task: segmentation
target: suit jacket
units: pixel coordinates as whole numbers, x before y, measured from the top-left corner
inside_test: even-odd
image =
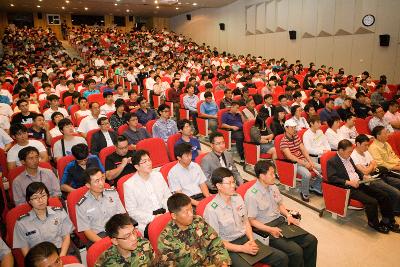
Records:
[[[263,105],[260,109],[259,113],[260,115],[263,119],[264,120],[268,117],[272,117],[275,113],[276,107],[273,105],[271,105],[271,115],[268,109]]]
[[[107,147],[107,143],[104,134],[99,130],[92,135],[91,144],[91,154],[96,155],[98,155],[101,149]],[[117,138],[117,134],[113,131],[109,131],[110,136],[115,146]]]
[[[337,154],[335,156],[328,160],[327,165],[327,170],[328,182],[339,186],[344,187],[346,186],[345,183],[348,180],[350,180],[346,169],[342,161]],[[363,178],[363,174],[357,170],[357,169],[352,159],[350,159],[350,161],[358,175],[361,181]]]
[[[220,167],[222,167],[219,160],[217,156],[214,152],[210,152],[202,159],[201,163],[201,167],[207,179],[206,183],[210,189],[214,189],[215,191],[216,187],[211,183],[211,178],[212,172],[216,169]],[[233,159],[229,151],[224,151],[223,154],[224,155],[227,167],[231,170],[237,183],[240,185],[244,182],[236,167]]]

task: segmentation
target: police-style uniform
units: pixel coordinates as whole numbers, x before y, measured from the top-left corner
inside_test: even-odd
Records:
[[[13,248],[21,248],[28,247],[30,248],[39,243],[46,241],[53,243],[57,248],[61,248],[63,237],[71,233],[74,228],[70,219],[62,207],[47,207],[47,212],[45,220],[40,220],[37,216],[33,209],[27,213],[20,216],[15,225],[13,237]]]
[[[90,190],[83,196],[77,204],[76,207],[77,227],[79,232],[87,230],[92,230],[97,234],[105,231],[105,224],[113,215],[126,212],[121,202],[118,194],[115,189],[111,188],[112,189],[104,189],[102,196],[100,196],[97,200],[90,191]]]
[[[3,260],[4,256],[5,256],[10,253],[11,253],[11,251],[9,247],[7,245],[3,240],[4,239],[0,238],[0,263]]]
[[[269,224],[278,227],[282,224],[288,224],[280,212],[279,207],[282,203],[282,197],[278,188],[276,185],[263,186],[258,179],[257,181],[253,186],[248,189],[245,195],[245,202],[248,212],[248,216],[264,224]],[[304,266],[311,267],[316,266],[317,248],[317,239],[311,234],[307,234],[287,239],[283,237],[276,238],[270,235],[270,246],[279,250],[288,255],[289,259],[289,266]]]
[[[208,224],[210,224],[220,236],[222,240],[228,241],[240,245],[244,244],[249,240],[246,236],[246,224],[248,220],[247,210],[244,202],[240,195],[234,194],[231,198],[231,204],[227,204],[218,193],[213,200],[206,206],[204,213],[204,218]],[[264,258],[260,262],[269,264],[271,266],[288,266],[288,259],[286,255],[280,251],[273,248],[269,248],[272,250],[272,254]],[[229,254],[232,260],[232,266],[243,267],[251,266],[236,253],[229,251]]]

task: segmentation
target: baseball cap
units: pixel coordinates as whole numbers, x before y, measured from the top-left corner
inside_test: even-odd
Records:
[[[286,121],[285,120],[284,127],[293,127],[297,126],[297,123],[294,121],[290,119]]]

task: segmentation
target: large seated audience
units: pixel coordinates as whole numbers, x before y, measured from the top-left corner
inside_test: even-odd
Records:
[[[365,209],[369,227],[381,233],[400,232],[394,218],[400,215],[400,154],[399,137],[400,122],[398,85],[389,84],[384,74],[375,80],[367,71],[354,75],[323,65],[319,68],[312,62],[305,66],[299,59],[293,64],[284,59],[269,59],[247,55],[233,55],[190,40],[181,35],[165,30],[141,30],[122,33],[116,29],[78,27],[68,30],[68,39],[81,58],[71,58],[51,29],[33,28],[6,28],[3,39],[4,53],[0,68],[0,153],[3,159],[1,169],[3,173],[1,223],[5,222],[5,213],[18,217],[7,223],[7,235],[0,239],[0,260],[2,266],[13,266],[15,262],[22,265],[20,250],[27,266],[39,266],[43,260],[59,264],[66,255],[80,256],[77,247],[87,247],[89,255],[98,242],[109,242],[109,247],[98,258],[95,266],[149,266],[153,264],[159,266],[250,266],[257,262],[278,266],[316,266],[318,238],[305,231],[294,237],[286,237],[280,227],[288,223],[297,226],[301,223],[286,207],[275,181],[280,166],[274,164],[277,159],[293,163],[294,177],[301,180],[300,199],[306,203],[323,195],[322,182],[349,189],[350,198],[360,201]],[[249,145],[258,146],[255,168],[256,179],[250,189],[237,168],[249,164]],[[328,153],[335,153],[327,162],[327,173],[323,174],[321,158]],[[202,153],[199,138],[211,146],[211,152]],[[154,233],[161,224],[165,225],[158,240]],[[248,189],[243,195],[236,187]],[[265,241],[264,235],[269,235],[269,246]],[[155,138],[162,139],[162,146]]]

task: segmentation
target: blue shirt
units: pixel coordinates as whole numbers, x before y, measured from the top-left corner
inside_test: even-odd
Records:
[[[242,129],[243,124],[241,116],[239,113],[234,114],[230,112],[227,112],[223,114],[221,120],[223,124],[226,124],[232,126],[236,126]]]
[[[218,111],[218,108],[215,102],[213,100],[211,103],[205,102],[202,103],[200,107],[200,112],[204,114],[211,115],[216,115]]]
[[[151,109],[147,109],[147,112],[145,112],[141,109],[140,109],[136,111],[136,114],[138,118],[138,122],[142,125],[144,126],[146,125],[148,121],[156,119],[157,117],[156,113]]]
[[[198,139],[196,138],[191,137],[189,141],[189,142],[184,141],[181,137],[175,144],[175,148],[178,144],[185,143],[190,144],[192,147],[192,161],[195,161],[196,158],[199,154],[199,152],[201,149],[200,143]]]
[[[100,94],[100,91],[96,89],[92,91],[88,90],[87,90],[83,93],[83,97],[85,97],[87,99],[89,95],[96,94]]]
[[[169,136],[170,136],[178,132],[176,122],[171,119],[166,120],[162,119],[158,119],[153,126],[153,137],[161,138],[165,141],[163,142],[167,142]]]
[[[327,121],[333,117],[335,117],[335,116],[340,118],[340,116],[336,110],[334,109],[331,111],[330,111],[325,108],[321,111],[320,115],[320,119],[322,123],[323,122]]]
[[[67,184],[71,186],[72,188],[76,189],[81,187],[85,185],[86,181],[86,179],[85,170],[80,166],[78,164],[76,160],[73,160],[65,167],[63,176],[61,180],[61,185],[63,184]],[[94,155],[89,155],[88,160],[86,164],[86,169],[93,167],[98,167],[102,172],[103,173],[105,172],[104,168],[100,161],[98,157]]]

